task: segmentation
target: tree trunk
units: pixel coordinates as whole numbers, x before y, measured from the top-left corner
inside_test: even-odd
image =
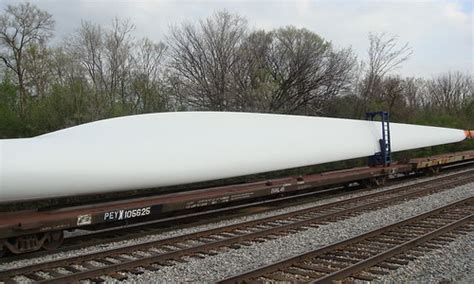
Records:
[[[20,117],[24,117],[26,113],[26,95],[27,97],[26,90],[24,84],[23,72],[21,70],[18,74],[19,90],[19,111]]]

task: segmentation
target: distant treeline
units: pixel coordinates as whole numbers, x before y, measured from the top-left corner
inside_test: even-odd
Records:
[[[350,48],[337,48],[329,41],[309,30],[290,26],[267,31],[250,29],[244,17],[224,11],[217,12],[207,18],[174,26],[163,36],[165,42],[155,42],[147,38],[136,38],[134,24],[127,20],[116,19],[107,27],[84,21],[74,32],[53,45],[49,44],[54,34],[54,20],[50,14],[28,3],[7,6],[0,15],[0,138],[28,137],[88,122],[111,117],[152,112],[198,110],[262,112],[356,118],[363,118],[366,111],[386,110],[390,112],[392,121],[467,129],[474,128],[473,75],[450,71],[432,78],[407,78],[396,75],[394,71],[409,59],[412,51],[408,44],[399,43],[398,37],[381,34],[370,34],[368,38],[368,58],[358,59]],[[472,142],[438,148],[442,151],[474,148]]]

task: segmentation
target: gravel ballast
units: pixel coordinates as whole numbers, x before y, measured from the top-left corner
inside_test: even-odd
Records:
[[[288,207],[282,209],[235,218],[225,220],[208,224],[165,232],[160,234],[156,234],[129,240],[104,244],[81,249],[57,253],[37,258],[26,259],[3,264],[0,264],[0,271],[24,266],[47,261],[51,261],[70,257],[80,255],[92,253],[131,245],[150,241],[154,241],[168,238],[183,235],[214,228],[225,226],[236,223],[258,219],[299,210],[314,206],[351,198],[354,197],[387,190],[434,179],[445,176],[450,174],[443,174],[433,177],[427,177],[414,179],[409,181],[390,186],[376,188],[369,192],[349,193],[343,196],[322,199],[322,200],[305,204]],[[459,173],[469,171],[469,169],[457,171],[454,173]]]
[[[378,279],[377,282],[388,282],[392,283],[409,282],[436,283],[444,282],[465,283],[472,283],[474,279],[474,233],[472,232],[464,236],[458,238],[447,246],[430,252],[422,256],[405,266],[401,267],[393,272]]]
[[[235,250],[231,249],[218,255],[199,259],[189,258],[189,263],[178,263],[174,266],[164,267],[156,272],[146,272],[141,275],[130,275],[127,281],[136,282],[145,282],[158,280],[168,282],[184,282],[188,281],[195,282],[212,282],[283,259],[293,256],[300,253],[352,237],[382,226],[390,224],[470,196],[474,195],[474,184],[468,184],[448,191],[409,201],[405,203],[371,212],[335,223],[311,229],[274,240],[255,244]],[[463,257],[459,261],[456,257],[453,261],[466,262]]]
[[[161,268],[158,272],[146,272],[141,275],[129,275],[128,281],[136,282],[163,281],[173,282],[192,281],[214,281],[254,268],[312,249],[351,237],[365,232],[430,210],[460,199],[474,195],[474,184],[468,184],[450,190],[414,200],[401,204],[371,212],[342,221],[311,229],[274,240],[255,244],[235,250],[230,249],[215,256],[208,256],[203,259],[190,258],[188,263],[179,263],[174,266]],[[328,199],[317,202],[254,215],[191,228],[183,229],[138,239],[57,254],[35,259],[24,260],[0,265],[0,270],[27,265],[32,263],[43,262],[65,257],[88,253],[153,240],[157,240],[240,222],[244,220],[248,221],[277,214],[289,212],[312,206],[331,202],[368,193],[352,194],[342,197]],[[402,184],[390,187],[386,187],[376,191],[402,186]],[[461,275],[455,278],[460,279]],[[414,182],[403,183],[409,184]]]

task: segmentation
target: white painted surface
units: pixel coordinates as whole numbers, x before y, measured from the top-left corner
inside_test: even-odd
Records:
[[[140,115],[103,120],[66,129],[33,138],[0,140],[0,202],[118,191],[182,184],[322,163],[372,155],[380,150],[378,142],[381,136],[380,122],[314,117],[263,114],[216,112],[178,112]],[[463,140],[465,136],[462,130],[391,123],[392,151],[396,151],[456,142]]]

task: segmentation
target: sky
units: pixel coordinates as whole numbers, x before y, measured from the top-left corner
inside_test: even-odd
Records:
[[[82,20],[89,21],[106,26],[110,25],[114,18],[129,19],[136,27],[135,38],[147,37],[156,41],[165,40],[170,25],[178,25],[184,21],[196,22],[212,15],[214,11],[224,10],[241,15],[246,18],[251,29],[263,29],[268,30],[289,25],[308,29],[318,34],[339,48],[351,47],[361,61],[367,59],[368,35],[371,32],[398,36],[400,44],[408,42],[413,50],[412,56],[399,70],[394,71],[402,76],[431,77],[449,71],[460,71],[474,75],[474,44],[473,1],[423,0],[378,0],[279,0],[232,0],[226,1],[184,0],[139,0],[135,1],[87,0],[31,0],[39,8],[48,11],[56,21],[55,32],[56,42],[75,31],[80,25]],[[0,8],[4,9],[7,5],[21,2],[16,0],[0,0]]]

